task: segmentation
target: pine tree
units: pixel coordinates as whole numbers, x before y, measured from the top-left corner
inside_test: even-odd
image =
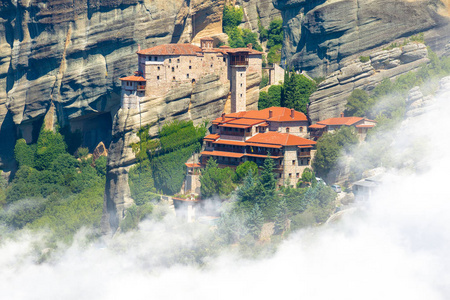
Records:
[[[262,227],[264,223],[264,220],[262,212],[258,204],[255,204],[251,212],[247,221],[247,226],[250,233],[254,238],[258,238],[261,232]]]
[[[261,173],[259,184],[258,183],[260,195],[257,200],[258,204],[259,204],[265,218],[266,219],[273,219],[275,215],[276,203],[276,197],[275,193],[276,187],[276,180],[273,171],[275,165],[273,159],[268,155],[264,162],[263,169]]]
[[[278,204],[276,209],[275,224],[275,232],[278,233],[282,233],[287,230],[288,218],[288,211],[286,203],[284,199],[282,199]]]

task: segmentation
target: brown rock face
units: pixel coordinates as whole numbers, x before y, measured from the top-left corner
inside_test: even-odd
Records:
[[[355,54],[372,49],[384,44],[388,44],[398,38],[433,29],[437,29],[448,24],[449,19],[444,12],[448,9],[449,1],[433,0],[376,0],[273,0],[274,6],[282,11],[283,18],[284,34],[283,58],[287,60],[287,63],[299,70],[307,71],[313,77],[324,76],[342,68],[341,61]],[[449,29],[441,31],[446,37],[450,36]]]
[[[0,168],[8,168],[13,156],[12,152],[16,133],[30,132],[43,117],[49,108],[50,102],[54,103],[60,125],[94,132],[89,136],[97,136],[91,142],[93,148],[101,141],[105,142],[107,147],[111,137],[110,130],[95,130],[96,124],[109,118],[109,124],[118,109],[121,85],[118,78],[131,74],[136,69],[137,59],[134,54],[138,48],[138,44],[143,48],[171,42],[186,42],[205,31],[209,34],[220,33],[222,11],[224,0],[191,1],[185,0],[162,1],[158,0],[36,0],[22,1],[2,0],[0,4],[0,141]]]

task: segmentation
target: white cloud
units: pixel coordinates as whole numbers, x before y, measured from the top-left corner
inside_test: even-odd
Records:
[[[421,156],[423,167],[417,172],[397,170],[393,171],[371,201],[362,205],[356,212],[345,214],[340,222],[313,229],[303,230],[293,235],[281,245],[275,255],[265,259],[247,260],[239,257],[231,251],[209,259],[207,264],[175,263],[177,255],[181,252],[194,259],[198,243],[209,243],[210,231],[203,226],[188,226],[169,219],[160,223],[148,221],[143,223],[139,232],[125,234],[99,244],[83,246],[84,242],[76,243],[47,263],[37,264],[33,246],[41,238],[25,233],[13,240],[5,240],[0,246],[0,299],[254,299],[388,299],[429,300],[450,298],[450,188],[448,172],[450,168],[450,136],[446,122],[450,113],[450,97],[439,100],[434,108],[422,116],[412,120],[395,135],[395,154],[406,153],[404,147],[418,144],[428,148]]]

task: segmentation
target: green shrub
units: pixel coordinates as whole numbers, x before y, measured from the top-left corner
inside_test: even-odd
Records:
[[[66,153],[66,145],[62,136],[60,133],[56,133],[50,130],[46,130],[42,126],[37,143],[36,155],[36,159],[35,163],[36,169],[41,170],[49,168],[54,159],[55,159],[61,154]]]
[[[107,157],[103,156],[101,156],[96,160],[95,161],[95,168],[97,171],[98,175],[103,176],[105,176],[107,171]]]
[[[79,147],[76,152],[76,157],[81,159],[85,159],[89,154],[89,149],[86,147]]]
[[[269,76],[265,73],[263,73],[260,84],[260,89],[261,89],[265,87],[269,84]]]
[[[365,63],[369,61],[370,61],[370,57],[368,56],[360,56],[359,58],[360,62]]]
[[[19,167],[24,166],[34,167],[35,163],[35,157],[36,147],[31,145],[27,145],[25,139],[20,139],[15,142],[17,143],[16,144],[14,150],[14,156],[19,166]]]
[[[8,226],[17,229],[23,228],[26,224],[30,223],[39,218],[43,215],[45,208],[45,200],[36,198],[35,199],[31,198],[29,199],[24,199],[16,202],[7,209],[3,214],[2,218]]]

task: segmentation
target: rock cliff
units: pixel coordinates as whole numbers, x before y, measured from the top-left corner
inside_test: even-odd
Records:
[[[286,62],[297,69],[307,71],[312,77],[324,76],[342,68],[342,61],[353,55],[393,41],[398,38],[433,29],[437,29],[448,24],[448,12],[450,4],[447,0],[310,0],[273,0],[274,6],[282,11],[285,36],[282,55]],[[447,27],[441,32],[448,37],[450,33]],[[443,38],[440,34],[440,39],[435,38],[438,45]]]
[[[59,123],[63,126],[69,125],[84,132],[85,142],[93,148],[100,140],[108,143],[111,139],[111,120],[118,108],[120,93],[120,83],[118,78],[131,73],[136,69],[137,59],[135,55],[139,44],[143,47],[150,47],[158,44],[174,42],[186,42],[198,36],[221,34],[221,19],[224,0],[175,0],[171,1],[151,0],[54,0],[50,1],[24,0],[5,0],[0,2],[0,141],[0,168],[11,168],[14,141],[17,136],[21,136],[31,141],[35,138],[36,126],[38,132],[43,118],[52,101],[56,108]],[[100,129],[102,124],[108,124]]]
[[[369,62],[362,62],[358,59],[347,61],[340,70],[334,72],[327,76],[325,80],[319,84],[318,90],[310,96],[309,116],[312,122],[338,116],[345,110],[345,106],[348,98],[354,89],[361,89],[369,91],[372,89],[385,78],[395,78],[400,75],[416,69],[429,61],[427,48],[423,43],[411,42],[406,45],[388,50],[381,49],[368,53]]]

